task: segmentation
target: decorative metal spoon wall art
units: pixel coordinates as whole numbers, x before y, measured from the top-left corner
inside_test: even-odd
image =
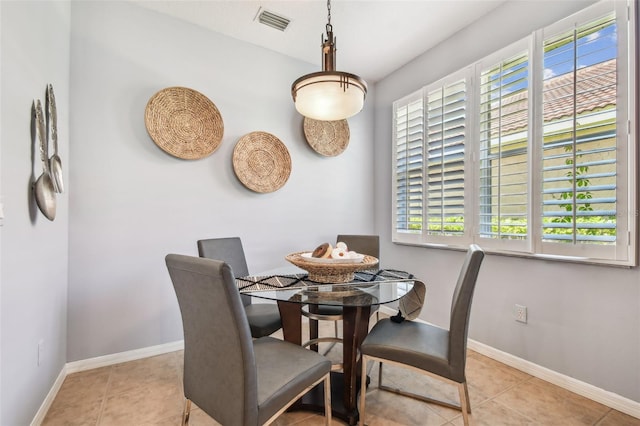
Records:
[[[41,101],[34,101],[35,111],[35,123],[36,137],[39,147],[40,155],[43,166],[43,172],[34,184],[34,192],[37,204],[41,212],[51,221],[55,220],[56,210],[56,205],[55,192],[50,173],[45,132],[46,132]]]
[[[53,141],[54,152],[53,156],[49,159],[51,178],[55,192],[60,193],[64,192],[63,176],[62,169],[62,163],[58,153],[57,117],[57,113],[55,97],[52,84],[49,84],[47,90],[47,112],[48,110],[47,134],[48,140]]]

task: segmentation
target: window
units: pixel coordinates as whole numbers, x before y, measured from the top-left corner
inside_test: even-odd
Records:
[[[523,42],[509,48],[516,53],[509,57],[496,61],[492,57],[478,63],[475,69],[479,76],[478,140],[479,144],[478,165],[478,218],[479,222],[478,233],[484,247],[506,246],[513,249],[516,245],[522,250],[526,243],[528,232],[529,191],[530,117],[529,82],[529,52]]]
[[[393,106],[394,180],[394,241],[415,244],[441,244],[463,248],[474,241],[489,250],[535,256],[550,256],[589,262],[635,266],[635,183],[636,179],[634,122],[629,110],[635,101],[633,41],[629,34],[631,10],[624,2],[602,2],[544,29],[470,66],[395,102]]]
[[[467,115],[467,79],[454,76],[451,80],[427,88],[426,101],[426,126],[427,136],[425,144],[426,153],[427,227],[427,234],[434,237],[443,236],[463,236],[470,226],[465,226],[464,198],[465,180],[465,141],[468,128]]]
[[[423,199],[423,150],[424,124],[423,101],[421,91],[415,95],[397,102],[394,111],[394,120],[395,126],[394,131],[396,143],[394,156],[395,160],[396,228],[400,229],[409,234],[419,235],[422,231]]]

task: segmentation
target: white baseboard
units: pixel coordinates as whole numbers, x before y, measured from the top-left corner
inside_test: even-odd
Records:
[[[67,374],[78,372],[111,365],[149,357],[179,350],[184,349],[184,341],[177,341],[169,343],[123,352],[67,363],[66,368]]]
[[[379,305],[379,312],[382,313],[392,316],[396,315],[398,311],[398,309],[393,309],[387,306]]]
[[[488,357],[553,384],[634,417],[640,418],[640,403],[619,395],[549,369],[476,341],[468,339],[468,348]]]
[[[71,362],[64,365],[57,378],[31,423],[30,426],[39,426],[43,421],[67,375],[78,372],[120,363],[153,356],[175,351],[180,350],[184,348],[184,341],[178,341],[144,348],[88,359]]]
[[[560,387],[634,417],[640,419],[640,402],[635,401],[576,379],[554,371],[547,368],[499,350],[480,342],[468,338],[468,348],[497,361],[541,379]],[[380,306],[380,312],[390,315],[396,315],[397,311],[386,306]],[[425,320],[417,319],[416,321],[427,323]]]
[[[42,403],[30,425],[31,426],[39,426],[43,421],[56,396],[62,385],[67,374],[66,364],[61,370],[53,385]]]

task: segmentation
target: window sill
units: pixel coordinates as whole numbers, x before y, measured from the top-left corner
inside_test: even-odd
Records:
[[[605,259],[586,258],[580,257],[529,253],[489,249],[483,248],[486,254],[530,259],[537,260],[562,262],[566,263],[583,264],[621,268],[627,269],[631,269],[637,266],[636,260],[620,261]],[[426,243],[414,243],[399,241],[393,241],[394,244],[408,246],[457,251],[465,251],[469,248],[466,246]],[[483,244],[479,244],[481,248]]]

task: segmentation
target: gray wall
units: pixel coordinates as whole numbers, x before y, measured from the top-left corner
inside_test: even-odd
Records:
[[[46,85],[52,83],[55,90],[59,116],[58,120],[64,175],[68,182],[69,148],[69,46],[70,8],[67,2],[13,2],[1,1],[0,6],[1,14],[0,77],[1,104],[0,123],[0,200],[4,206],[5,220],[0,230],[1,336],[1,376],[0,425],[28,425],[66,362],[66,340],[69,197],[68,193],[57,196],[57,216],[52,223],[40,213],[30,192],[31,182],[43,172],[37,147],[33,143],[31,131],[31,108],[33,99],[38,98],[44,102]],[[41,363],[38,367],[38,343],[41,339],[44,343]]]
[[[640,402],[640,272],[638,268],[626,269],[555,262],[489,255],[484,262],[478,283],[471,316],[470,337],[478,341],[526,360]],[[421,318],[447,327],[450,302],[458,270],[464,255],[460,252],[395,245],[391,243],[391,125],[391,102],[429,83],[527,35],[532,31],[584,7],[592,1],[553,2],[553,7],[540,7],[541,2],[519,1],[505,4],[483,19],[412,61],[377,84],[377,95],[375,107],[376,179],[376,229],[381,235],[382,253],[385,263],[410,270],[423,277],[428,286],[427,302]],[[529,321],[526,325],[513,321],[512,308],[516,303],[528,306]],[[518,16],[527,19],[513,19]]]
[[[196,239],[238,235],[243,239],[250,271],[257,272],[286,264],[283,257],[290,252],[312,248],[325,241],[334,241],[337,233],[373,232],[373,140],[372,111],[366,111],[349,120],[351,139],[346,152],[332,159],[318,155],[305,143],[301,117],[295,111],[290,94],[290,85],[299,75],[318,70],[321,64],[307,64],[126,3],[118,2],[77,2],[72,4],[71,71],[71,183],[69,244],[68,361],[84,359],[183,339],[176,298],[164,264],[164,256],[170,252],[197,255]],[[186,86],[202,92],[218,106],[224,120],[224,136],[221,146],[210,157],[196,161],[179,160],[161,151],[147,135],[144,122],[145,104],[157,90],[170,86]],[[272,194],[255,194],[244,187],[235,177],[232,166],[232,151],[239,137],[253,131],[271,132],[283,141],[292,156],[292,173],[286,185]]]
[[[0,230],[1,375],[0,425],[29,424],[65,362],[175,341],[182,338],[180,317],[163,261],[166,252],[196,254],[196,239],[237,234],[243,238],[252,273],[284,265],[283,254],[332,240],[337,232],[380,232],[384,263],[415,271],[430,284],[424,319],[446,325],[452,288],[463,253],[396,245],[389,243],[391,222],[390,123],[392,101],[579,7],[572,2],[554,2],[553,10],[526,1],[504,6],[490,18],[472,26],[385,79],[370,91],[367,110],[350,120],[351,144],[339,158],[322,158],[307,146],[289,96],[290,83],[300,75],[319,68],[124,3],[104,2],[0,2],[0,94],[0,195],[6,218]],[[472,315],[471,338],[640,402],[640,272],[631,270],[489,256],[483,265]],[[196,161],[174,159],[156,147],[145,132],[143,115],[146,102],[157,90],[174,85],[190,86],[211,98],[222,112],[226,130],[222,145],[211,157]],[[58,200],[58,217],[51,223],[36,211],[28,192],[29,180],[41,173],[30,140],[29,118],[32,98],[43,97],[46,83],[55,84],[67,191]],[[274,194],[256,194],[244,188],[234,176],[230,156],[238,137],[255,130],[270,131],[287,144],[294,165],[289,182]],[[510,309],[515,302],[529,306],[529,325],[513,322]],[[45,341],[43,363],[37,367],[37,343]]]

